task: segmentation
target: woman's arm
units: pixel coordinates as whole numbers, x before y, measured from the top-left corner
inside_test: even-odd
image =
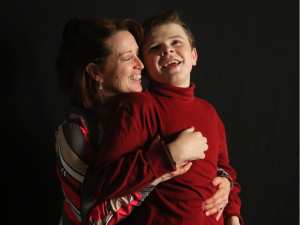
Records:
[[[155,115],[148,115],[152,112],[147,110],[143,105],[137,106],[135,102],[134,104],[123,104],[116,112],[118,113],[112,118],[117,118],[110,126],[111,130],[106,133],[105,141],[103,147],[99,152],[94,165],[89,167],[85,181],[83,191],[83,196],[82,200],[84,204],[82,208],[86,216],[90,213],[94,206],[100,202],[137,192],[148,186],[156,179],[167,173],[172,172],[175,168],[174,159],[177,159],[176,163],[184,162],[188,160],[199,159],[203,158],[203,146],[208,146],[203,142],[204,138],[197,132],[190,131],[181,138],[186,139],[192,139],[197,136],[197,147],[190,149],[182,154],[173,147],[169,149],[167,144],[161,140],[148,145],[147,150],[142,150],[141,147],[147,146],[147,142],[153,137],[157,128],[153,122]],[[175,158],[171,153],[175,153]]]
[[[177,166],[176,170],[172,172],[163,175],[152,182],[149,186],[145,187],[141,190],[134,193],[131,193],[125,196],[109,199],[102,202],[97,203],[92,209],[88,219],[88,224],[107,224],[114,225],[131,214],[132,211],[144,201],[159,183],[166,181],[174,177],[185,173],[191,168],[192,162],[187,162]]]

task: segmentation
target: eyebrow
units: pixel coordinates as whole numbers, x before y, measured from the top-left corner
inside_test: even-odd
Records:
[[[129,50],[130,51],[123,52],[118,54],[119,58],[120,57],[127,54],[134,53],[135,53],[135,51]],[[139,49],[136,49],[137,54],[139,51]]]
[[[118,54],[118,56],[121,56],[127,54],[132,53],[132,51],[130,49],[129,51],[123,52]]]
[[[172,36],[168,39],[172,39],[177,38],[183,39],[184,38],[180,35],[176,35]]]

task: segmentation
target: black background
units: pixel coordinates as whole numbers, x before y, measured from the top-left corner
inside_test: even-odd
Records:
[[[4,224],[57,224],[60,211],[61,195],[54,169],[55,157],[53,143],[53,136],[55,128],[63,119],[65,111],[68,107],[68,101],[58,89],[54,64],[61,38],[62,29],[67,20],[74,16],[87,16],[92,15],[112,17],[132,17],[140,21],[162,9],[177,7],[191,27],[196,37],[200,59],[192,77],[197,85],[197,95],[206,98],[214,104],[226,125],[232,165],[237,169],[242,189],[241,197],[243,202],[242,212],[247,225],[273,225],[298,224],[299,178],[298,159],[298,103],[298,60],[299,40],[298,1],[284,1],[178,1],[86,1],[37,1],[28,1],[2,1],[0,9],[1,15],[0,25],[1,29],[1,91],[3,98],[1,103],[2,153],[2,185],[3,191],[1,200]]]

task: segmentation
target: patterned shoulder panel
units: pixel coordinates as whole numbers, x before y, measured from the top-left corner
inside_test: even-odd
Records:
[[[62,166],[70,175],[80,182],[82,182],[88,166],[80,157],[77,153],[77,151],[72,147],[75,145],[70,144],[70,142],[67,138],[64,131],[64,124],[61,124],[58,128],[58,129],[56,133],[56,149],[57,155]]]

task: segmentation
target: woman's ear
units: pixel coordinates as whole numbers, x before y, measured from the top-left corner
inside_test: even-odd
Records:
[[[98,65],[94,63],[89,63],[85,68],[87,74],[93,79],[98,82],[103,81],[103,74],[102,74]]]

